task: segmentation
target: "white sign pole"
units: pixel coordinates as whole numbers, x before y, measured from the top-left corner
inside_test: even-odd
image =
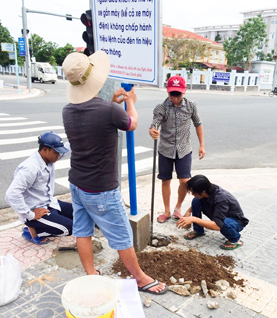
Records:
[[[109,55],[111,66],[109,77],[124,82],[135,84],[143,84],[159,86],[159,77],[160,59],[158,51],[160,55],[162,47],[160,41],[160,6],[158,0],[125,1],[115,0],[91,0],[92,9],[95,49],[104,51]]]
[[[19,75],[18,68],[17,53],[16,43],[14,43],[14,47],[15,59],[15,66],[16,70],[17,82],[18,90],[18,94],[21,94],[20,88]]]

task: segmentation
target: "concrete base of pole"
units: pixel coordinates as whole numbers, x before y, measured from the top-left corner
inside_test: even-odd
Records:
[[[132,227],[134,239],[134,247],[136,252],[139,252],[146,248],[150,241],[150,214],[142,210],[138,210],[138,214],[134,216],[130,214],[130,209],[127,209],[127,213]]]

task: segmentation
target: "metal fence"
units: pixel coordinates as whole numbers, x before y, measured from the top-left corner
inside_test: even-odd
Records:
[[[165,86],[167,81],[170,76],[177,75],[184,77],[187,83],[188,89],[216,90],[239,91],[247,91],[251,90],[254,91],[266,90],[270,90],[272,86],[272,83],[262,83],[263,75],[256,73],[250,73],[246,71],[243,73],[239,73],[234,70],[230,72],[217,72],[210,69],[204,71],[194,70],[192,74],[184,68],[180,70],[172,70],[163,66],[163,82]],[[0,66],[0,74],[7,74],[11,75],[16,73],[15,65],[12,65],[4,67]],[[56,66],[57,74],[59,79],[66,79],[61,66]],[[25,76],[25,67],[19,67],[19,75]]]

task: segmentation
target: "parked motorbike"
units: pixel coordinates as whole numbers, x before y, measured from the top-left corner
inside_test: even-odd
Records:
[[[277,96],[277,87],[275,87],[275,89],[270,92],[269,91],[269,96],[272,97],[275,95]]]

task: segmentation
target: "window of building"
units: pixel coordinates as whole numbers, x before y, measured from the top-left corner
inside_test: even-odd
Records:
[[[274,39],[275,37],[275,32],[271,32],[269,35],[269,39]]]
[[[271,24],[277,24],[277,17],[272,17],[271,20]]]

